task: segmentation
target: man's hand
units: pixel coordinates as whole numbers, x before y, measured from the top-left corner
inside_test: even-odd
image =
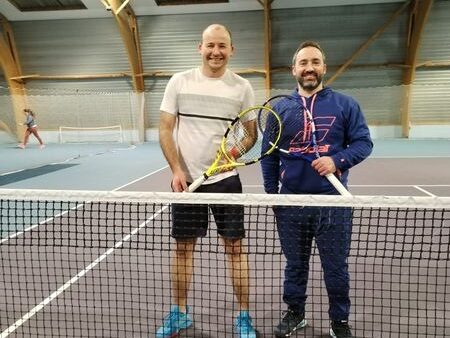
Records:
[[[181,171],[174,173],[173,176],[171,184],[172,186],[172,190],[175,192],[182,192],[187,190],[188,186],[187,186],[185,174]]]
[[[336,172],[336,167],[332,158],[328,156],[324,156],[314,160],[311,164],[312,167],[318,172],[320,176],[324,176],[328,174],[332,174]]]
[[[239,149],[236,147],[231,148],[228,152],[229,157],[230,157],[235,160],[235,159],[239,158],[241,154],[240,153]]]

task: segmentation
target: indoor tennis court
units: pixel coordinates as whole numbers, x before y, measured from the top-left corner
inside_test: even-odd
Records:
[[[348,263],[351,305],[349,323],[354,338],[449,337],[450,333],[450,116],[448,112],[450,83],[450,2],[443,0],[292,1],[288,0],[57,0],[8,0],[0,2],[0,205],[0,337],[73,337],[132,338],[155,337],[175,299],[172,283],[176,242],[171,236],[174,205],[185,204],[217,206],[243,205],[245,234],[240,259],[248,259],[248,277],[244,271],[232,280],[229,259],[210,211],[208,233],[195,244],[193,274],[187,301],[193,325],[180,331],[178,337],[205,338],[240,337],[234,323],[239,310],[236,280],[249,280],[249,311],[258,337],[274,337],[274,330],[288,306],[282,301],[286,262],[274,213],[283,208],[294,219],[299,211],[317,211],[325,218],[339,217],[332,212],[351,212],[352,227]],[[238,168],[244,194],[172,193],[170,169],[159,144],[160,107],[166,87],[174,74],[200,66],[199,44],[204,29],[215,22],[227,26],[233,47],[227,68],[247,80],[254,90],[255,104],[262,105],[268,98],[291,93],[297,84],[292,73],[292,55],[303,40],[319,41],[326,54],[325,86],[356,99],[364,114],[374,145],[371,156],[350,170],[348,189],[352,196],[292,195],[265,195],[260,163]],[[305,317],[308,325],[294,332],[291,337],[330,337],[329,297],[316,238],[311,248]],[[27,134],[28,109],[33,111],[38,133]],[[202,102],[202,111],[214,110],[217,101]],[[186,214],[186,219],[197,219],[197,213]],[[335,229],[335,240],[343,235]]]
[[[2,195],[2,284],[5,290],[1,301],[3,334],[15,324],[13,336],[47,335],[56,336],[94,336],[123,337],[131,334],[135,337],[152,336],[170,304],[170,253],[173,243],[170,237],[170,216],[167,207],[176,198],[167,196],[170,174],[162,159],[158,144],[146,144],[115,152],[107,146],[79,146],[79,154],[64,162],[67,166],[49,171],[47,165],[19,163],[0,179],[3,189],[11,189],[14,202]],[[440,210],[438,205],[429,205],[425,211],[388,209],[391,216],[383,215],[384,209],[365,209],[378,202],[372,197],[363,208],[355,208],[352,254],[349,262],[352,279],[353,327],[355,335],[361,337],[410,336],[425,331],[429,336],[445,334],[449,324],[446,314],[448,271],[448,208]],[[450,193],[450,177],[444,168],[450,156],[401,158],[393,153],[380,154],[383,149],[394,149],[381,141],[373,157],[352,171],[350,191],[356,195],[444,198]],[[270,336],[283,308],[282,300],[283,260],[270,207],[256,204],[246,207],[247,238],[244,246],[249,254],[252,314],[260,336]],[[180,335],[186,337],[232,336],[233,315],[237,311],[232,289],[224,265],[225,256],[212,225],[208,236],[199,243],[195,252],[196,269],[189,302],[194,315],[194,326]],[[312,286],[308,300],[309,325],[296,336],[323,337],[328,324],[326,292],[322,284],[320,261],[316,253],[312,260],[310,282]],[[246,193],[263,194],[258,164],[240,171]],[[148,157],[139,170],[118,170],[92,182],[86,174],[94,167],[106,172],[117,163],[137,163]],[[50,158],[61,160],[61,149],[49,147],[44,150]],[[158,196],[140,196],[135,194],[161,191],[160,201],[151,201]],[[421,172],[434,170],[433,179],[421,177]],[[430,142],[416,142],[413,149],[430,146]],[[83,195],[86,190],[100,191],[101,196]],[[74,181],[80,191],[67,194]],[[2,153],[7,154],[14,146],[3,146]],[[412,168],[408,176],[400,169],[405,166]],[[109,191],[116,191],[120,196],[107,196]],[[43,153],[37,148],[29,152]],[[106,202],[101,198],[114,198]],[[69,182],[62,177],[72,177]]]

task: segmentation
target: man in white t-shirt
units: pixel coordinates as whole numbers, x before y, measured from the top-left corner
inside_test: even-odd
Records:
[[[160,144],[173,174],[171,184],[173,192],[184,192],[189,185],[206,170],[213,161],[219,148],[222,137],[230,121],[234,119],[240,111],[254,105],[254,93],[249,81],[228,70],[227,64],[234,51],[229,30],[222,25],[214,24],[209,26],[203,31],[202,38],[198,48],[203,60],[200,67],[175,74],[168,82],[161,105],[160,130]],[[173,258],[172,279],[172,287],[174,302],[169,313],[156,333],[157,338],[172,337],[193,324],[187,306],[187,295],[192,277],[193,263],[193,254],[197,238],[206,236],[208,225],[208,205],[172,205],[172,236],[176,241],[176,250]],[[249,291],[248,260],[241,241],[245,236],[243,206],[227,205],[216,205],[211,207],[221,240],[224,246],[235,292],[239,306],[239,313],[235,320],[235,330],[240,338],[255,338],[256,334],[249,312]],[[242,193],[242,186],[236,170],[230,170],[211,177],[198,188],[195,192],[224,193]]]

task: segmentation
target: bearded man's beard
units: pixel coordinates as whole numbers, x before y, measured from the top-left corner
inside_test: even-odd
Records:
[[[312,91],[316,89],[322,82],[323,78],[324,77],[320,75],[314,72],[315,73],[309,73],[305,75],[314,74],[316,78],[316,80],[314,81],[306,80],[304,79],[304,75],[297,77],[297,81],[302,88],[308,91]]]

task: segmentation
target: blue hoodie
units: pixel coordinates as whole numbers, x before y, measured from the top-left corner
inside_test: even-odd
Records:
[[[302,105],[306,100],[306,105],[313,115],[318,136],[317,142],[320,156],[331,156],[338,171],[335,173],[342,183],[347,187],[348,170],[369,156],[373,147],[368,127],[359,105],[353,98],[334,91],[327,87],[308,98],[301,98],[296,89],[291,95]],[[307,160],[275,150],[274,152],[262,159],[261,165],[266,193],[275,194],[279,192],[279,184],[283,185],[283,191],[298,194],[339,194],[324,176],[320,176],[317,171],[312,168],[310,162],[315,159],[314,154],[302,154]],[[288,120],[299,116],[297,112],[287,109],[287,111],[278,111],[283,122],[282,137],[279,144],[280,149],[289,149],[292,141],[300,131],[294,130]]]

